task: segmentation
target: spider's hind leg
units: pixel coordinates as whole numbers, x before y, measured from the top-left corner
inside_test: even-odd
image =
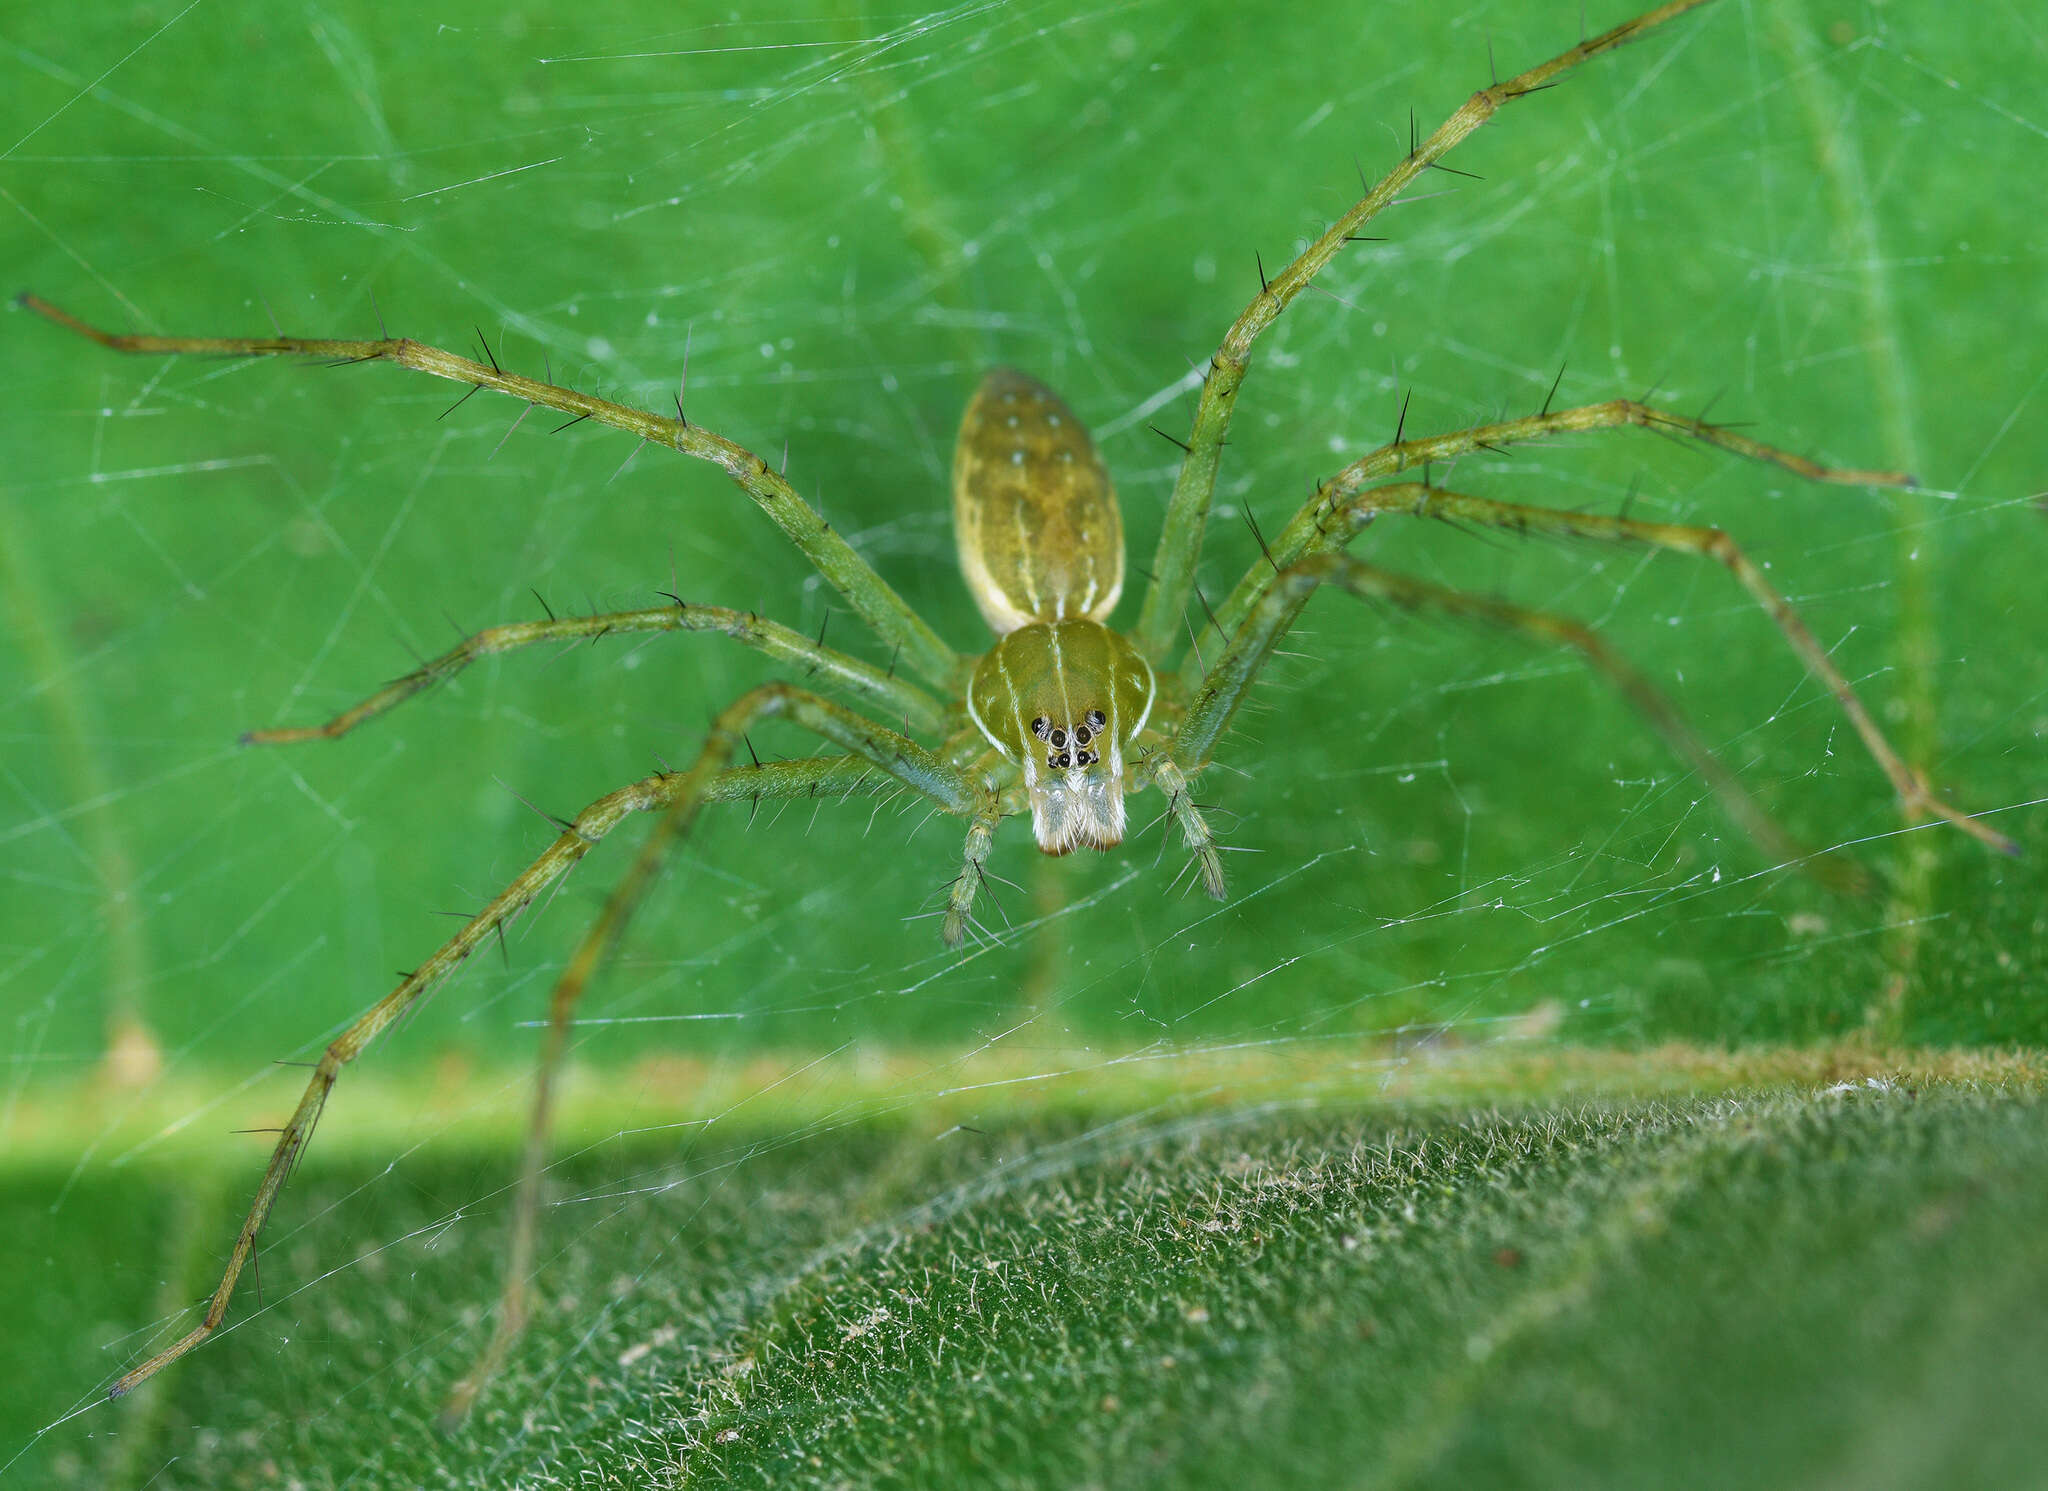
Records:
[[[1608,679],[1714,792],[1734,820],[1765,850],[1839,889],[1862,894],[1869,889],[1868,876],[1851,861],[1803,847],[1762,808],[1734,774],[1704,744],[1660,690],[1605,643],[1595,630],[1577,621],[1405,576],[1340,553],[1321,553],[1279,570],[1268,590],[1204,678],[1173,740],[1177,758],[1205,765],[1242,700],[1311,594],[1326,583],[1362,599],[1383,601],[1406,610],[1430,610],[1483,622],[1573,650]]]
[[[468,1373],[457,1383],[439,1417],[444,1430],[459,1424],[517,1343],[530,1317],[532,1271],[555,1083],[578,1001],[681,840],[688,835],[705,803],[817,794],[820,788],[848,795],[892,783],[922,794],[940,810],[969,818],[979,830],[995,811],[995,795],[985,784],[910,739],[803,688],[769,682],[745,694],[718,715],[692,768],[660,777],[663,813],[561,974],[552,994],[549,1033],[539,1066],[498,1311],[491,1337]],[[846,755],[736,768],[731,763],[753,724],[774,715],[841,748]]]

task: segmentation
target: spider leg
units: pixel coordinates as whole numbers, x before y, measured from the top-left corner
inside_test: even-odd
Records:
[[[1807,480],[1842,485],[1913,486],[1917,481],[1906,473],[1829,467],[1693,417],[1678,415],[1631,400],[1619,399],[1420,438],[1395,441],[1368,453],[1318,485],[1314,494],[1263,550],[1272,567],[1254,566],[1216,611],[1216,626],[1229,637],[1259,599],[1269,573],[1314,552],[1329,552],[1347,542],[1374,512],[1404,510],[1387,501],[1369,510],[1358,510],[1354,497],[1372,481],[1478,450],[1492,450],[1557,434],[1635,426],[1674,438],[1693,439],[1753,460],[1775,465]],[[1201,671],[1184,665],[1183,679],[1191,684]],[[1387,491],[1412,492],[1412,485]]]
[[[632,813],[662,810],[650,837],[561,975],[555,990],[549,1050],[543,1061],[534,1123],[544,1127],[559,1025],[564,1028],[577,997],[629,918],[673,844],[688,832],[705,802],[793,794],[822,785],[838,795],[877,789],[869,775],[920,793],[945,811],[966,817],[982,808],[987,789],[918,744],[814,693],[783,683],[769,683],[746,693],[717,716],[695,763],[685,772],[659,774],[602,796],[583,810],[548,847],[477,915],[328,1045],[280,1136],[200,1324],[113,1383],[108,1396],[120,1397],[197,1347],[218,1328],[284,1182],[307,1146],[327,1097],[341,1073],[381,1032],[408,1013],[488,939],[576,866],[591,849]],[[729,767],[750,725],[767,716],[779,716],[841,747],[851,756],[781,764],[790,770]],[[507,1280],[507,1296],[514,1302],[513,1335],[524,1316],[524,1268]],[[514,1256],[531,1256],[530,1220],[522,1224],[515,1213]],[[528,1176],[521,1185],[531,1190],[538,1176]],[[472,1395],[481,1378],[465,1380]]]
[[[970,815],[970,856],[977,837],[990,838],[996,821],[994,795],[929,751],[807,691],[771,683],[748,693],[717,718],[691,771],[582,940],[551,992],[549,1028],[539,1063],[498,1311],[491,1339],[470,1370],[454,1388],[440,1416],[444,1428],[459,1424],[522,1334],[530,1314],[532,1261],[537,1233],[554,1090],[576,1006],[602,961],[616,944],[673,849],[688,833],[713,781],[734,775],[729,764],[754,719],[777,713],[852,751],[855,757],[930,797],[945,810]]]
[[[1846,889],[1864,889],[1862,871],[1799,846],[1764,810],[1741,783],[1704,745],[1661,691],[1583,623],[1383,570],[1344,553],[1312,555],[1282,570],[1201,683],[1170,746],[1171,759],[1189,774],[1201,770],[1251,685],[1316,588],[1331,583],[1360,598],[1384,600],[1407,609],[1431,608],[1492,623],[1576,650],[1615,685],[1679,755],[1709,783],[1733,818],[1766,850]]]
[[[1573,513],[1433,491],[1424,503],[1397,509],[1423,515],[1530,532],[1633,542],[1716,561],[1728,569],[1757,602],[1812,674],[1826,686],[1874,759],[1889,778],[1909,824],[1923,814],[1941,818],[2002,853],[2017,854],[2017,845],[1979,820],[1949,804],[1931,790],[1924,776],[1899,755],[1836,665],[1786,599],[1730,536],[1718,528],[1646,522],[1600,515]]]
[[[655,414],[505,371],[494,359],[485,364],[408,338],[361,340],[275,336],[266,338],[182,337],[112,333],[90,325],[33,294],[16,297],[20,306],[112,350],[143,355],[313,356],[343,363],[384,361],[482,389],[505,393],[527,404],[602,423],[717,466],[757,503],[864,621],[930,683],[951,687],[962,673],[963,661],[787,481],[750,450],[682,418]]]
[[[2018,852],[2011,840],[1934,794],[1923,775],[1899,755],[1834,662],[1790,604],[1732,538],[1719,529],[1556,510],[1470,496],[1415,483],[1401,483],[1351,495],[1338,505],[1325,504],[1309,535],[1296,535],[1294,522],[1274,552],[1292,561],[1303,553],[1328,553],[1342,548],[1381,513],[1408,515],[1531,533],[1634,543],[1713,560],[1727,568],[1766,614],[1813,676],[1829,690],[1870,754],[1889,779],[1909,825],[1925,814],[1946,820],[1995,850],[2009,854]],[[1272,572],[1255,567],[1239,588],[1256,600],[1270,582]]]
[[[1165,737],[1149,731],[1140,737],[1139,744],[1151,748],[1144,761],[1142,780],[1157,785],[1167,798],[1166,814],[1181,831],[1184,847],[1190,852],[1206,893],[1213,899],[1224,899],[1225,885],[1220,854],[1203,810],[1194,802],[1187,774],[1175,759],[1173,746]]]
[[[1006,789],[1013,794],[1020,785],[1019,773],[1000,753],[991,749],[978,753],[966,770],[986,787],[989,796],[971,817],[960,873],[949,886],[942,930],[944,945],[951,950],[960,947],[970,924],[973,902],[987,881],[983,866],[993,846],[993,837],[1003,818],[1019,810],[1022,804],[1005,801]],[[951,743],[956,749],[964,746],[965,740]]]
[[[1394,442],[1376,449],[1345,469],[1339,479],[1354,491],[1367,482],[1435,461],[1442,461],[1473,450],[1495,448],[1557,434],[1633,426],[1661,434],[1695,440],[1753,460],[1776,465],[1812,482],[1863,486],[1915,486],[1917,478],[1904,472],[1831,467],[1742,435],[1699,417],[1681,415],[1630,399],[1614,399],[1591,405],[1546,412],[1434,436]]]
[[[609,635],[671,631],[716,632],[801,669],[805,677],[839,686],[878,709],[902,718],[910,729],[936,734],[942,727],[941,709],[927,693],[875,666],[815,642],[789,627],[729,608],[678,602],[667,606],[612,613],[503,624],[483,629],[318,726],[257,729],[242,735],[243,744],[276,745],[337,738],[460,672],[481,657],[552,642],[596,641]]]
[[[1240,314],[1209,361],[1178,479],[1169,503],[1134,639],[1155,660],[1170,661],[1194,579],[1221,451],[1255,341],[1342,247],[1453,147],[1488,121],[1503,105],[1552,85],[1559,77],[1592,58],[1615,49],[1706,1],[1670,0],[1666,4],[1587,40],[1508,80],[1478,91],[1402,160],[1282,271],[1268,279],[1261,270],[1261,289]]]
[[[983,882],[983,866],[992,848],[994,835],[1003,815],[993,795],[975,814],[970,823],[964,851],[962,869],[950,886],[942,933],[945,946],[954,950],[962,945],[971,916],[972,905]]]

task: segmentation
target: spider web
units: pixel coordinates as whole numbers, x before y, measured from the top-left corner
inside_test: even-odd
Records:
[[[435,5],[398,24],[368,8],[208,6],[10,18],[0,199],[22,282],[94,321],[176,333],[409,334],[659,409],[687,368],[689,416],[772,459],[956,646],[985,636],[953,568],[945,492],[953,424],[981,366],[1013,362],[1057,385],[1097,430],[1143,567],[1171,484],[1198,364],[1253,290],[1375,174],[1486,77],[1567,45],[1574,24],[1537,5],[1323,7],[1015,4],[694,24],[614,6],[544,25],[488,6]],[[1592,621],[1676,696],[1703,736],[1798,836],[1898,870],[1898,892],[1864,905],[1775,867],[1599,679],[1519,639],[1320,598],[1200,786],[1230,844],[1231,900],[1202,901],[1156,825],[1109,858],[1045,862],[1009,824],[974,946],[944,954],[933,915],[960,852],[957,826],[904,799],[712,815],[584,1006],[548,1227],[585,1239],[648,1223],[624,1198],[689,1181],[729,1198],[828,1166],[845,1134],[885,1121],[939,1137],[1055,1112],[1101,1134],[1260,1100],[1363,1101],[1472,1048],[1806,1039],[1854,1028],[1904,967],[1924,1004],[1982,1001],[1992,1035],[2038,1035],[2009,989],[2039,883],[1899,824],[1878,770],[1727,574],[1677,557],[1501,539],[1386,520],[1358,548],[1392,567]],[[252,753],[243,728],[317,720],[488,623],[688,599],[752,609],[886,662],[775,532],[712,471],[540,420],[397,371],[115,359],[22,315],[9,320],[4,586],[0,1137],[56,1174],[60,1218],[167,1173],[115,1275],[129,1292],[79,1337],[72,1402],[134,1358],[194,1292],[176,1249],[224,1249],[263,1144],[222,1130],[277,1121],[309,1056],[523,865],[583,802],[693,751],[712,711],[770,672],[713,637],[620,641],[491,661],[336,745]],[[1824,460],[1919,470],[1923,494],[1828,488],[1629,433],[1469,458],[1437,479],[1484,496],[1726,527],[1760,559],[1909,751],[2024,838],[2048,696],[2030,649],[2039,584],[2013,556],[2043,539],[2041,247],[2016,181],[2039,178],[2048,126],[2010,59],[2044,47],[2017,15],[1940,30],[1871,6],[1826,19],[1726,4],[1595,66],[1488,128],[1345,256],[1262,343],[1233,431],[1201,584],[1222,594],[1319,478],[1385,439],[1534,409],[1647,392]],[[303,1333],[423,1247],[465,1248],[482,1283],[444,1311],[414,1300],[388,1358],[343,1360],[337,1387],[404,1399],[474,1349],[547,988],[638,837],[630,830],[343,1080],[315,1150],[361,1175],[277,1214],[264,1306],[187,1370],[235,1397],[205,1410],[212,1454],[287,1413],[237,1372],[311,1351]],[[553,1347],[564,1380],[606,1361],[608,1305],[594,1295]],[[608,1284],[615,1303],[667,1278],[666,1221]],[[1014,1156],[962,1164],[958,1187],[1005,1188]],[[74,1454],[86,1418],[32,1441],[35,1456]],[[763,754],[815,746],[767,729]]]

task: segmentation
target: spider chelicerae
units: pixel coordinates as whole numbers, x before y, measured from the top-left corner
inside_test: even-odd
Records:
[[[1886,740],[1839,670],[1758,567],[1721,530],[1548,509],[1457,493],[1428,481],[1428,464],[1561,434],[1635,426],[1702,443],[1822,482],[1905,486],[1905,473],[1832,469],[1694,418],[1628,399],[1540,412],[1441,434],[1395,438],[1323,480],[1208,618],[1226,642],[1207,659],[1181,636],[1225,438],[1258,338],[1336,255],[1423,173],[1498,110],[1706,0],[1674,0],[1471,97],[1278,274],[1267,277],[1210,358],[1136,622],[1125,632],[1107,625],[1126,581],[1122,524],[1110,478],[1087,430],[1055,393],[1024,373],[999,368],[986,376],[966,409],[954,457],[954,512],[961,570],[996,640],[980,654],[958,653],[763,458],[689,420],[680,390],[671,417],[507,372],[485,346],[483,362],[407,339],[161,337],[107,333],[29,295],[23,306],[113,350],[142,354],[303,355],[345,362],[387,361],[618,430],[717,465],[761,507],[883,644],[893,661],[881,667],[749,612],[692,603],[489,627],[320,726],[252,732],[249,742],[273,745],[340,736],[489,654],[621,632],[718,631],[791,667],[803,683],[774,682],[750,691],[717,714],[693,763],[619,788],[590,804],[484,908],[327,1047],[280,1136],[202,1320],[110,1386],[117,1397],[192,1350],[220,1325],[266,1220],[343,1067],[633,814],[653,813],[653,827],[559,977],[553,992],[500,1306],[491,1340],[448,1406],[462,1414],[518,1337],[527,1316],[551,1093],[578,999],[675,846],[707,804],[913,792],[966,825],[964,851],[942,914],[942,938],[955,947],[968,935],[993,838],[1005,818],[1029,815],[1038,846],[1049,854],[1114,847],[1125,837],[1127,797],[1156,789],[1207,893],[1225,894],[1221,857],[1205,815],[1189,792],[1264,666],[1317,588],[1484,621],[1575,650],[1621,689],[1764,849],[1789,861],[1810,860],[1691,732],[1661,693],[1582,623],[1396,574],[1349,555],[1346,545],[1381,515],[1424,517],[1522,533],[1631,543],[1708,558],[1728,568],[1836,701],[1894,787],[1906,816],[1939,815],[1997,849],[2011,844],[1938,798]],[[817,735],[831,751],[802,760],[753,761],[746,732],[770,715]]]

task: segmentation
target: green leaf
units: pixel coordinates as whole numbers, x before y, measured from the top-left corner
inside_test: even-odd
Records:
[[[243,729],[317,721],[484,624],[684,596],[820,627],[815,577],[717,472],[534,417],[391,369],[118,358],[27,314],[7,315],[0,423],[0,845],[0,1162],[19,1299],[0,1327],[13,1477],[165,1485],[245,1478],[534,1480],[690,1447],[692,1473],[914,1481],[919,1453],[988,1478],[1258,1480],[1301,1458],[1334,1478],[1503,1480],[1570,1465],[1640,1484],[1733,1463],[1743,1411],[1783,1480],[1864,1473],[1986,1423],[2032,1281],[2000,1199],[1960,1203],[1950,1242],[1915,1243],[1911,1218],[1947,1194],[1913,1143],[2000,1188],[2038,1148],[2032,1075],[1999,1075],[1996,1098],[1768,1094],[1753,1149],[1709,1106],[1573,1108],[1570,1084],[1487,1082],[1471,1105],[1424,1115],[1354,1106],[1385,1064],[1512,1037],[1567,1064],[1640,1047],[1628,1093],[1722,1085],[1671,1053],[1882,1036],[1913,1048],[2039,1046],[2044,1030],[2041,588],[2048,302],[2040,293],[2041,37],[2013,14],[1711,5],[1509,110],[1349,252],[1260,346],[1226,456],[1200,584],[1220,595],[1319,479],[1388,437],[1539,407],[1645,393],[1821,460],[1918,471],[1922,493],[1827,488],[1629,431],[1461,461],[1456,486],[1491,497],[1723,527],[1761,561],[1913,760],[2031,852],[2007,862],[1946,829],[1903,831],[1882,774],[1729,575],[1687,560],[1378,523],[1356,551],[1405,572],[1589,620],[1657,681],[1791,832],[1869,864],[1881,894],[1844,899],[1774,865],[1600,681],[1518,639],[1319,597],[1199,789],[1228,835],[1231,901],[1183,900],[1172,848],[1047,862],[1007,825],[987,947],[944,957],[930,912],[959,863],[958,827],[900,804],[709,817],[587,1001],[576,1051],[586,1096],[555,1152],[688,1116],[719,1121],[564,1165],[538,1283],[548,1314],[473,1428],[446,1442],[421,1428],[481,1339],[545,990],[632,849],[615,845],[348,1074],[227,1333],[139,1399],[29,1437],[184,1323],[229,1244],[265,1147],[307,1059],[525,863],[562,813],[694,750],[711,713],[768,672],[716,638],[665,638],[493,661],[339,743],[241,750]],[[946,530],[951,431],[982,367],[1007,361],[1051,382],[1096,429],[1143,564],[1171,483],[1195,365],[1269,272],[1473,88],[1577,39],[1572,6],[1008,5],[935,13],[753,6],[735,21],[634,4],[543,14],[461,0],[405,14],[365,4],[23,8],[6,22],[3,196],[18,287],[122,329],[415,335],[659,409],[689,362],[688,415],[775,460],[955,646],[986,645]],[[1139,1252],[1062,1259],[1076,1298],[980,1338],[951,1292],[959,1354],[862,1389],[797,1360],[987,1229],[1015,1257],[1081,1247],[1148,1196],[1169,1211],[1239,1186],[1231,1144],[1271,1174],[1350,1174],[1393,1128],[1466,1155],[1529,1151],[1501,1187],[1433,1149],[1441,1239],[1505,1236],[1524,1262],[1402,1253],[1412,1307],[1343,1292],[1335,1182],[1268,1268],[1152,1279]],[[1237,1116],[1212,1062],[1244,1051],[1306,1114]],[[664,1166],[686,1181],[662,1221],[587,1198]],[[1667,1232],[1631,1235],[1616,1196],[1669,1184]],[[1722,1332],[1665,1358],[1630,1335],[1655,1320]],[[1579,1249],[1661,1271],[1569,1289]],[[1804,1328],[1743,1337],[1749,1282]],[[1799,1213],[1834,1177],[1868,1228]],[[1490,1321],[1543,1307],[1483,1361],[1460,1355]],[[1860,1339],[1837,1397],[1810,1340]],[[1380,1322],[1353,1374],[1340,1298]],[[1045,1072],[1077,1079],[1086,1100],[1029,1111]],[[889,663],[838,614],[832,644]],[[814,745],[769,729],[763,756]]]

